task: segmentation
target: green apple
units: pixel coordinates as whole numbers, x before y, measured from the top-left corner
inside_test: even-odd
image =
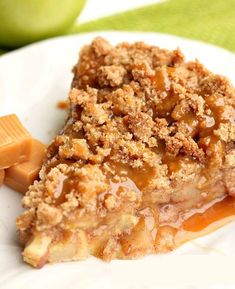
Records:
[[[17,47],[42,39],[49,37],[63,34],[72,24],[75,20],[86,2],[86,0],[0,0],[0,46],[4,47],[13,48]]]

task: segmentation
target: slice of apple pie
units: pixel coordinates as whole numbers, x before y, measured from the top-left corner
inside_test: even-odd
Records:
[[[177,246],[176,235],[185,220],[228,197],[232,198],[235,194],[235,90],[226,78],[213,74],[197,61],[186,63],[180,50],[169,51],[139,42],[133,44],[123,43],[114,47],[105,40],[99,37],[82,49],[78,63],[73,69],[74,77],[69,95],[70,109],[66,123],[60,134],[52,141],[47,150],[47,157],[41,169],[39,181],[35,181],[23,198],[23,206],[27,209],[17,220],[21,241],[26,245],[23,254],[24,260],[37,268],[48,262],[56,262],[85,259],[91,254],[105,260],[134,258],[148,254],[169,251]]]

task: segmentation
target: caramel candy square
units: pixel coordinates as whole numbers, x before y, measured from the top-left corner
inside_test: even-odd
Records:
[[[38,175],[41,168],[42,162],[45,156],[45,145],[40,142],[40,141],[33,139],[32,142],[32,153],[30,159],[27,161],[11,167],[7,169],[6,170],[5,175],[5,179],[4,181],[6,185],[19,192],[24,193],[28,190],[28,188],[34,181],[34,180],[38,178]]]
[[[4,170],[0,170],[0,187],[3,183],[5,175],[5,171]]]
[[[0,169],[5,169],[22,162],[26,161],[30,158],[32,143],[32,138],[28,131],[25,129],[15,114],[11,114],[6,116],[0,117]]]

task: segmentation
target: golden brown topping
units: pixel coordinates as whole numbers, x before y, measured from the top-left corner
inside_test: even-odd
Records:
[[[89,149],[87,143],[85,139],[79,139],[71,138],[63,136],[59,136],[57,139],[58,142],[60,142],[59,151],[59,155],[61,158],[68,159],[81,159],[85,160],[88,159],[89,155]]]
[[[130,114],[124,118],[124,122],[125,120],[127,124],[130,131],[134,136],[137,140],[140,140],[144,142],[148,142],[153,133],[152,131],[155,124],[151,117],[147,114],[142,112],[141,112],[134,114]]]
[[[98,80],[99,84],[101,87],[105,86],[109,86],[114,87],[119,85],[123,83],[123,79],[126,72],[126,70],[121,66],[113,65],[111,66],[101,66],[98,71]]]
[[[111,51],[112,47],[109,42],[104,39],[100,37],[96,37],[92,42],[91,46],[94,50],[96,54],[98,57],[104,55],[108,54]]]
[[[229,151],[225,157],[225,167],[230,168],[230,167],[234,168],[235,166],[235,149],[231,149],[233,150]]]
[[[21,216],[17,218],[16,223],[17,228],[21,230],[25,230],[31,227],[33,224],[34,219],[35,215],[35,211],[33,208],[28,210],[24,212],[23,212]]]
[[[61,211],[57,208],[51,206],[45,203],[40,203],[37,209],[37,222],[36,226],[38,231],[40,231],[56,225],[62,220],[62,215]]]

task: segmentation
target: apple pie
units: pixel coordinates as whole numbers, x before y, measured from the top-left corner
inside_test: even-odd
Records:
[[[153,253],[166,252],[178,246],[177,236],[187,220],[220,202],[226,202],[235,196],[235,90],[226,78],[212,73],[197,61],[186,62],[182,53],[179,49],[171,51],[137,42],[133,44],[123,43],[113,46],[103,38],[98,37],[81,50],[79,60],[73,69],[74,76],[68,98],[69,103],[68,116],[64,127],[47,148],[47,154],[40,172],[40,177],[29,189],[23,198],[24,213],[17,219],[17,226],[21,240],[24,245],[23,257],[26,262],[36,267],[41,267],[47,262],[57,262],[86,259],[90,254],[107,261],[114,259],[130,259]]]

